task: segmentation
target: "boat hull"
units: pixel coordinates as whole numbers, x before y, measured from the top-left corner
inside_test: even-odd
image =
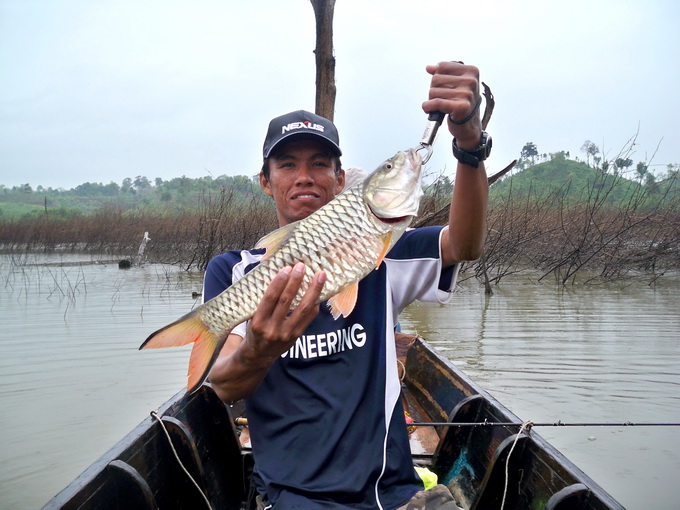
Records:
[[[465,425],[421,425],[410,427],[414,464],[426,466],[437,474],[440,482],[448,486],[460,506],[470,510],[581,509],[586,510],[623,509],[619,503],[556,449],[531,429],[520,425],[522,421],[422,339],[399,334],[397,344],[405,410],[415,423],[461,423]],[[168,401],[158,412],[145,420],[48,503],[44,509],[112,510],[145,509],[191,509],[202,508],[248,510],[254,508],[250,480],[253,465],[243,405],[225,406],[206,383],[195,393],[188,395],[183,391]]]

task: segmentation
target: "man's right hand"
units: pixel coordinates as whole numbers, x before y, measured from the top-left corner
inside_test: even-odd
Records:
[[[267,289],[255,314],[250,320],[245,343],[250,347],[251,354],[261,362],[273,363],[276,359],[289,349],[317,315],[319,311],[319,300],[326,278],[326,274],[322,272],[316,274],[312,280],[299,305],[291,312],[291,305],[299,290],[305,274],[306,269],[303,263],[299,262],[293,268],[287,267],[283,268],[272,281]]]
[[[294,268],[288,267],[282,269],[270,283],[256,312],[249,322],[245,341],[235,334],[230,335],[225,346],[210,372],[210,380],[215,391],[226,403],[244,398],[255,391],[271,366],[280,356],[292,347],[297,339],[317,315],[319,311],[319,300],[327,275],[323,272],[317,273],[313,278],[299,305],[291,312],[290,307],[301,286],[305,273],[305,265],[299,262]]]

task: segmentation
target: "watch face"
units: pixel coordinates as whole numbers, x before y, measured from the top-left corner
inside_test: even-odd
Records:
[[[484,155],[484,159],[486,159],[490,154],[492,146],[492,138],[488,134],[484,133],[485,137],[483,137],[483,142],[485,151]]]

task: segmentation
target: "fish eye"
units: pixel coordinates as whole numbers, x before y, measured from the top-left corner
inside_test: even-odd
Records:
[[[392,164],[388,163],[387,162],[384,166],[385,169],[387,170],[391,170],[392,168]]]

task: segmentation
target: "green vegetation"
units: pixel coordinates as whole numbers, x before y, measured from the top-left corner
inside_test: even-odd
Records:
[[[516,197],[536,196],[543,197],[558,193],[569,203],[576,205],[584,200],[595,191],[606,192],[602,202],[612,207],[625,207],[631,198],[644,196],[647,209],[658,207],[662,203],[669,203],[669,198],[680,194],[680,180],[677,165],[670,165],[668,172],[659,179],[649,172],[645,163],[640,162],[635,170],[627,170],[633,163],[629,158],[617,158],[613,165],[593,167],[586,163],[568,159],[566,153],[560,152],[543,157],[544,162],[538,163],[534,144],[527,144],[520,160],[517,166],[524,169],[511,176],[502,179],[492,186],[490,193],[492,199],[501,199],[512,193]]]
[[[207,177],[192,179],[184,176],[165,181],[157,177],[153,185],[145,176],[138,176],[134,180],[126,177],[120,185],[113,182],[106,184],[87,182],[69,190],[38,187],[34,189],[29,183],[10,188],[0,185],[0,220],[36,218],[45,215],[57,218],[68,218],[79,214],[89,215],[104,207],[115,207],[123,210],[157,214],[183,214],[197,209],[201,196],[208,194],[219,194],[222,189],[228,189],[241,200],[248,201],[255,195],[263,195],[257,183],[247,176],[221,176],[217,178]]]
[[[587,141],[583,146],[587,161],[571,160],[568,153],[540,154],[534,143],[526,143],[516,170],[491,185],[488,235],[483,259],[464,267],[463,277],[475,276],[486,283],[488,290],[506,275],[530,269],[563,284],[576,282],[578,274],[593,282],[643,276],[650,283],[668,271],[680,271],[680,177],[677,165],[669,165],[664,175],[653,175],[644,161],[635,165],[624,153],[609,161],[601,160],[597,146]],[[180,264],[185,268],[203,270],[212,257],[226,250],[253,246],[260,237],[277,227],[273,204],[254,180],[245,176],[191,179],[182,177],[166,181],[140,177],[124,180],[122,185],[85,183],[71,190],[33,189],[28,184],[10,189],[0,185],[0,246],[5,250],[18,252],[31,251],[74,250],[134,258],[145,231],[151,237],[146,253],[151,260]],[[446,175],[427,185],[416,225],[445,224],[453,183]]]
[[[209,178],[191,179],[183,177],[165,181],[157,178],[154,186],[145,178],[125,179],[122,186],[86,183],[68,191],[37,188],[34,192],[29,185],[11,188],[0,187],[0,244],[4,250],[17,252],[30,251],[77,250],[128,258],[134,257],[145,231],[152,237],[146,253],[154,260],[178,264],[188,269],[203,270],[212,256],[229,249],[252,245],[262,236],[275,228],[275,216],[272,202],[252,179],[243,176],[231,177],[223,176],[216,179]]]
[[[475,275],[485,280],[489,293],[491,283],[523,268],[537,269],[543,273],[540,278],[553,277],[560,285],[579,281],[606,281],[641,277],[651,283],[668,271],[680,270],[680,176],[677,165],[668,165],[667,173],[659,178],[648,172],[646,163],[640,161],[634,171],[628,170],[634,162],[625,156],[617,156],[611,163],[597,158],[598,151],[592,142],[586,142],[583,149],[595,166],[567,159],[567,154],[562,152],[545,157],[542,163],[527,166],[527,159],[520,160],[521,172],[505,178],[493,185],[490,194],[489,232],[483,258],[475,266]],[[526,154],[536,155],[525,145]]]
[[[648,165],[641,161],[632,171],[633,162],[623,154],[610,161],[598,159],[599,149],[588,140],[583,147],[588,162],[573,160],[564,152],[540,155],[534,143],[526,143],[515,172],[500,179],[491,185],[487,241],[482,259],[464,266],[462,278],[473,276],[484,282],[488,292],[507,275],[529,270],[540,279],[550,277],[560,284],[638,279],[651,283],[669,271],[680,271],[680,175],[677,164],[668,165],[666,173],[657,177],[648,171]],[[427,187],[422,212],[415,225],[442,224],[447,220],[450,195],[448,178]]]
[[[0,184],[0,221],[37,218],[45,216],[55,219],[68,219],[82,215],[90,215],[102,208],[119,208],[125,213],[163,215],[182,215],[197,211],[202,196],[219,194],[224,188],[234,195],[234,200],[246,203],[254,196],[263,196],[256,179],[245,176],[222,176],[215,178],[209,176],[193,179],[184,176],[167,180],[155,178],[153,183],[145,176],[124,179],[120,185],[114,182],[106,184],[86,182],[69,190],[48,188],[38,185],[35,189],[28,183],[10,188]],[[596,188],[609,190],[604,203],[614,206],[625,206],[630,197],[643,191],[649,194],[648,205],[653,208],[655,201],[667,200],[669,195],[678,195],[678,164],[668,165],[667,172],[659,176],[650,172],[645,162],[640,162],[633,168],[634,162],[624,154],[616,156],[612,161],[603,160],[596,145],[587,140],[581,149],[586,155],[586,162],[569,158],[569,153],[540,154],[535,144],[531,142],[525,144],[514,173],[495,183],[491,189],[491,199],[501,199],[509,194],[520,196],[543,196],[560,191],[563,197],[575,204],[584,199],[583,193]],[[448,195],[452,185],[448,177],[442,176],[438,181],[426,187],[426,193]]]

